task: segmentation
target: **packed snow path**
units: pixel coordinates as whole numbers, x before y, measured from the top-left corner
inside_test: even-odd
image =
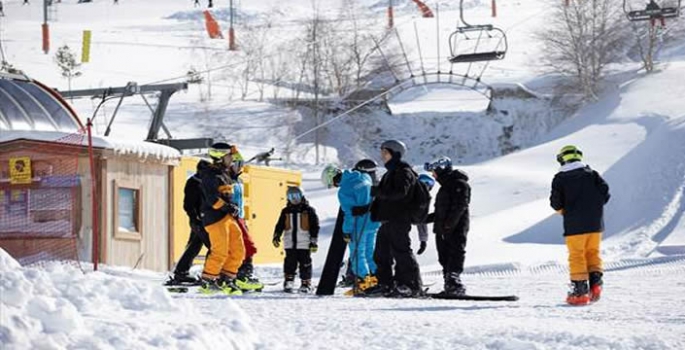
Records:
[[[605,293],[598,303],[585,307],[573,307],[565,305],[566,275],[554,269],[543,272],[524,272],[507,276],[468,275],[464,279],[470,294],[518,294],[519,302],[479,302],[405,299],[353,299],[339,295],[328,297],[290,295],[279,292],[281,286],[269,287],[263,293],[233,298],[250,317],[250,324],[259,336],[259,347],[265,349],[590,349],[685,349],[685,304],[682,297],[685,293],[685,257],[681,259],[657,260],[624,268],[615,267],[605,275]],[[192,299],[192,303],[209,317],[219,317],[220,305],[224,300]],[[441,289],[439,282],[430,289]]]

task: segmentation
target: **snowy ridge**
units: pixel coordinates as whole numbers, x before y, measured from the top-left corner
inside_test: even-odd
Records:
[[[84,274],[76,267],[68,264],[52,263],[43,264],[39,267],[22,267],[4,251],[0,249],[0,341],[2,349],[59,349],[76,348],[99,349],[205,349],[219,342],[226,349],[253,349],[255,337],[245,314],[231,301],[224,301],[220,307],[222,316],[219,320],[203,318],[193,305],[173,300],[162,287],[138,283],[128,278],[120,278],[99,272]]]

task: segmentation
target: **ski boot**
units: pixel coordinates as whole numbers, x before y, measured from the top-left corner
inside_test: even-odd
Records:
[[[312,289],[311,284],[311,280],[303,280],[301,281],[301,285],[299,288],[299,293],[306,294],[307,294],[311,293]]]
[[[414,297],[416,293],[415,292],[411,287],[404,285],[396,285],[394,288],[387,293],[384,294],[385,297],[394,298],[409,298]]]
[[[377,280],[373,275],[368,275],[363,279],[357,279],[356,283],[353,288],[345,292],[344,295],[348,296],[352,296],[364,294],[368,289],[372,288],[378,284]]]
[[[581,281],[571,281],[571,291],[569,291],[567,298],[567,303],[571,305],[580,306],[589,304],[590,300],[588,282],[586,279]]]
[[[215,294],[223,291],[222,288],[223,282],[218,278],[214,279],[205,277],[201,277],[201,284],[199,290],[200,294]]]
[[[201,284],[201,280],[200,280],[194,276],[190,276],[188,272],[182,273],[175,272],[174,274],[169,276],[167,280],[164,283],[165,286],[192,286]]]
[[[449,272],[445,272],[444,275],[444,290],[438,294],[449,296],[462,296],[466,294],[466,290],[461,281],[459,273]]]
[[[222,275],[219,280],[220,280],[219,286],[221,287],[223,293],[227,295],[234,296],[238,296],[243,294],[242,290],[236,285],[236,279],[227,275]]]
[[[286,275],[284,283],[283,291],[287,293],[293,293],[294,291],[294,276]]]
[[[240,267],[235,283],[241,290],[246,291],[250,291],[261,292],[265,285],[253,276],[253,269],[251,264],[245,263]]]
[[[590,272],[589,276],[590,296],[590,302],[594,302],[599,300],[601,296],[603,284],[603,272]]]

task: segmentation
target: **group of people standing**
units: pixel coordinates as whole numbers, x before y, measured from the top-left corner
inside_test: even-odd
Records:
[[[351,170],[343,170],[329,164],[322,173],[322,180],[325,186],[338,188],[338,198],[344,215],[343,235],[348,243],[351,269],[356,279],[351,294],[371,296],[414,297],[424,293],[419,267],[411,247],[410,232],[413,224],[419,226],[420,233],[425,231],[427,223],[433,222],[433,230],[436,235],[436,244],[439,260],[443,268],[445,287],[443,293],[452,294],[464,294],[465,290],[460,277],[463,270],[467,234],[469,229],[469,215],[470,189],[467,176],[461,171],[454,169],[449,158],[441,157],[424,165],[424,170],[432,174],[417,174],[403,158],[407,151],[405,144],[397,140],[387,140],[380,145],[380,156],[387,171],[379,181],[376,176],[377,164],[371,159],[362,159]],[[436,197],[434,212],[426,216],[417,215],[423,208],[419,194],[420,186],[426,186],[428,191],[435,183],[435,179],[441,186]],[[419,252],[425,250],[424,242]]]
[[[432,222],[438,259],[443,269],[444,289],[442,293],[448,295],[463,295],[467,292],[461,279],[464,268],[466,246],[470,223],[469,210],[471,191],[467,174],[454,167],[449,157],[441,157],[424,164],[425,173],[418,175],[404,159],[408,149],[402,141],[388,140],[380,145],[380,156],[386,171],[379,180],[377,176],[377,163],[370,159],[362,159],[351,169],[345,170],[333,165],[326,165],[320,177],[327,188],[338,188],[338,198],[343,215],[342,230],[344,239],[349,245],[349,259],[354,281],[350,294],[364,296],[414,297],[424,294],[419,267],[411,247],[410,233],[412,225],[417,225],[421,238],[420,255],[426,248],[427,224]],[[191,234],[186,249],[168,283],[173,284],[196,281],[201,284],[201,291],[209,293],[216,291],[237,295],[247,290],[261,290],[264,286],[253,274],[252,256],[257,252],[243,219],[243,189],[240,177],[245,160],[235,146],[224,143],[214,143],[208,151],[211,162],[203,160],[198,163],[196,174],[188,179],[185,188],[184,208],[190,219]],[[568,249],[572,287],[567,300],[570,304],[584,304],[600,298],[603,282],[603,270],[599,247],[603,229],[603,206],[610,200],[609,187],[598,173],[582,162],[582,152],[576,146],[566,146],[556,155],[561,168],[552,181],[551,207],[564,216],[564,235]],[[301,282],[298,292],[311,292],[312,265],[311,254],[318,251],[319,220],[316,211],[308,202],[301,188],[293,186],[287,189],[287,205],[282,210],[274,230],[273,245],[278,248],[282,241],[286,254],[284,265],[284,291],[293,292],[295,275],[299,268]],[[200,281],[188,274],[190,266],[203,244],[209,248]],[[435,183],[440,184],[432,212],[428,213],[429,194]]]
[[[208,152],[211,161],[200,160],[197,166],[196,173],[187,180],[184,189],[184,209],[189,218],[191,230],[188,243],[183,254],[166,284],[170,285],[187,284],[201,284],[201,292],[210,293],[221,291],[231,295],[239,295],[248,290],[261,290],[264,285],[253,275],[254,271],[252,259],[257,250],[244,221],[243,186],[240,176],[243,170],[244,160],[236,146],[221,142],[212,145]],[[200,279],[190,275],[189,271],[193,261],[200,251],[203,245],[207,247],[209,252],[206,257],[204,266]]]

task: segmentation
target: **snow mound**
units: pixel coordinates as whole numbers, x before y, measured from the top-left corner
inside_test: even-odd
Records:
[[[217,344],[226,349],[254,349],[255,335],[247,321],[246,315],[236,304],[229,300],[222,303],[222,320],[206,318],[188,302],[175,300],[160,286],[155,286],[98,272],[85,274],[73,266],[55,263],[40,267],[30,268],[21,267],[17,261],[0,248],[0,348],[7,350],[37,348],[61,349],[72,348],[125,349],[159,348],[164,349],[203,349]]]

